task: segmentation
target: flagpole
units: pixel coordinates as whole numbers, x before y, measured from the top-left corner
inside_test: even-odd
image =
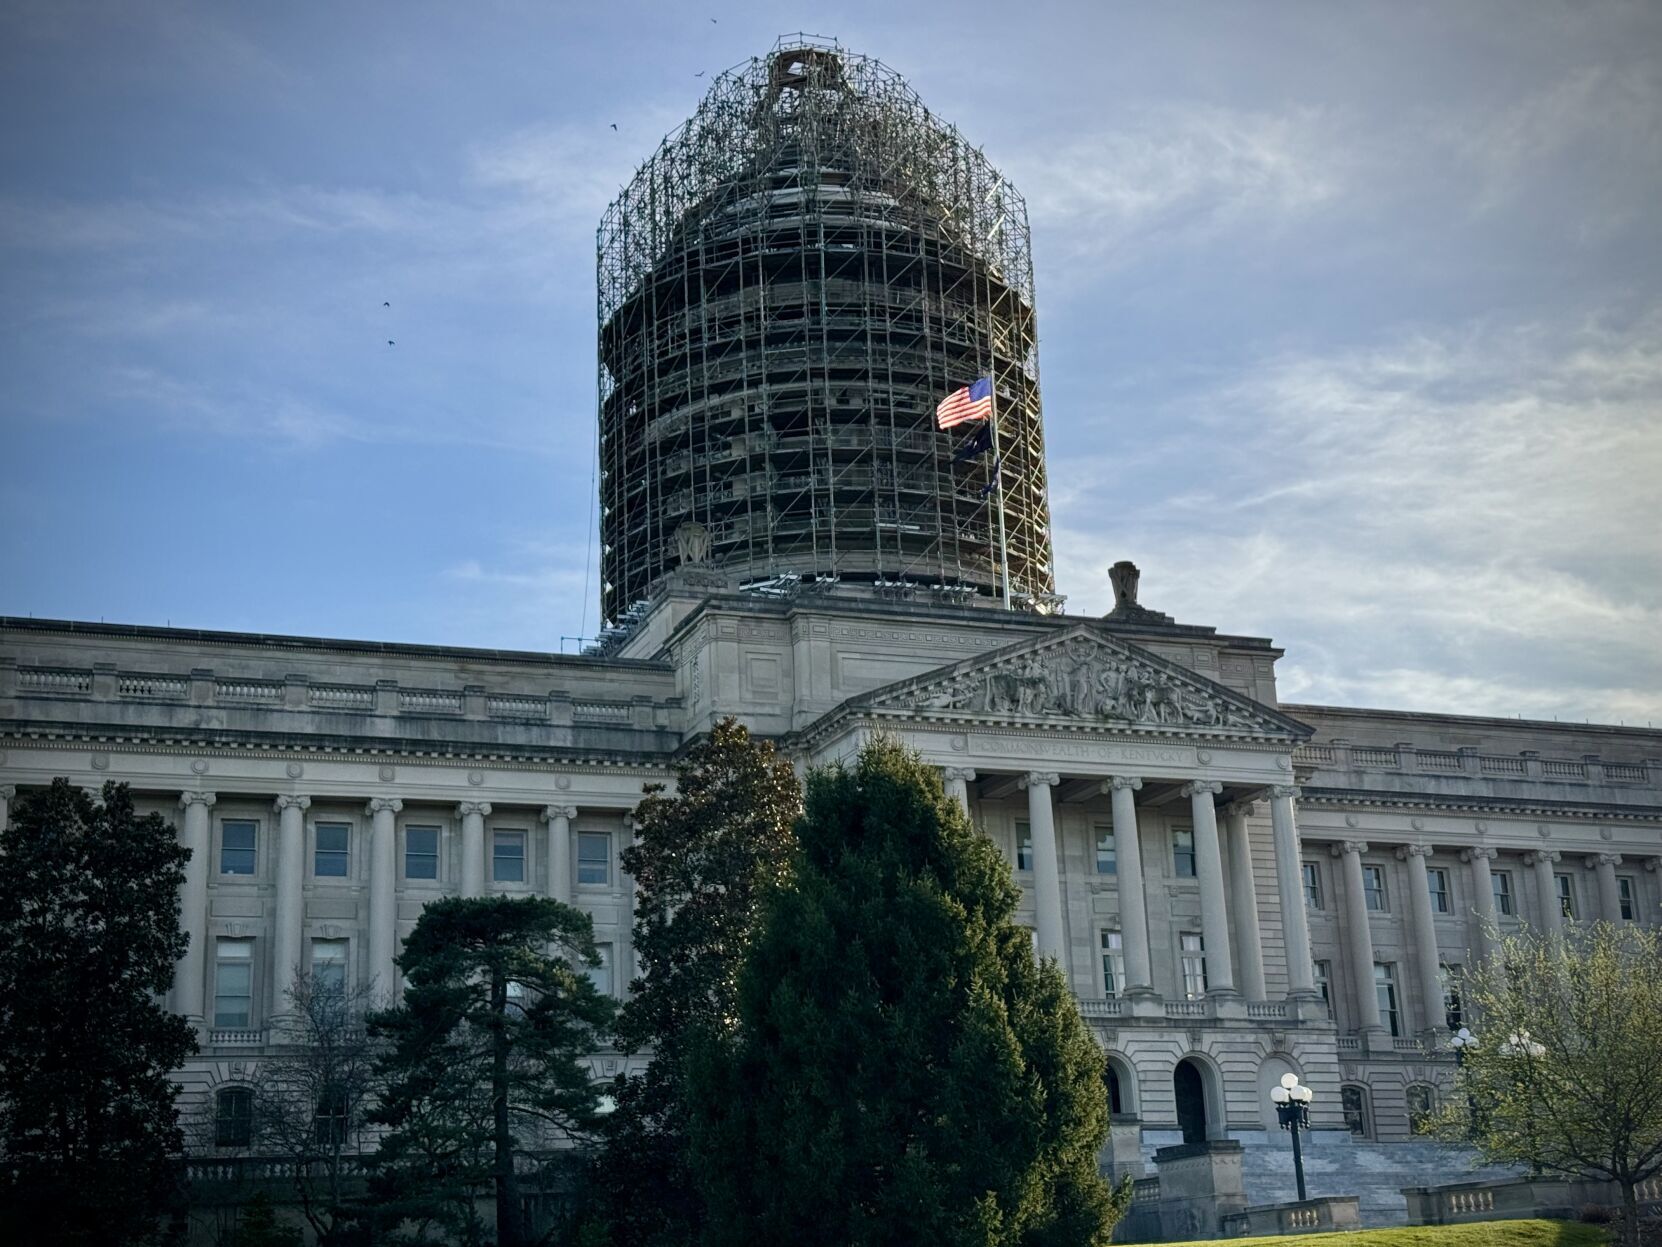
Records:
[[[999,438],[996,369],[990,365],[989,372],[991,449],[993,456],[993,470],[996,475],[999,544],[1004,608],[1010,610],[1012,606],[1005,514],[1005,504],[1002,465],[1002,455]]]

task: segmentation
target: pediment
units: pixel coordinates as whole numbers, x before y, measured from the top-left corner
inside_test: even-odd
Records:
[[[881,688],[853,700],[849,705],[877,711],[903,712],[1004,721],[1041,721],[1179,733],[1222,733],[1302,739],[1311,731],[1286,715],[1149,652],[1083,625],[1059,635],[1022,642]]]

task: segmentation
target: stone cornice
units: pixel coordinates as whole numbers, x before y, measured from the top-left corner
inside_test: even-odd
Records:
[[[596,672],[611,668],[671,672],[670,664],[656,659],[609,658],[524,651],[252,633],[0,616],[0,634],[11,632],[62,636],[145,641],[179,644],[194,650],[206,648],[255,648],[296,652],[328,652],[489,662],[567,668]]]
[[[553,766],[572,774],[602,774],[622,771],[660,777],[668,773],[670,754],[631,757],[581,752],[489,752],[433,747],[433,742],[360,742],[331,745],[316,738],[267,742],[247,739],[246,734],[230,734],[231,739],[212,739],[212,735],[145,737],[78,731],[17,730],[0,728],[0,745],[15,750],[96,746],[138,755],[175,756],[185,754],[205,758],[256,759],[277,756],[317,762],[396,759],[402,765],[444,766],[483,763],[499,770],[546,770]]]
[[[1457,813],[1541,816],[1562,819],[1581,819],[1609,821],[1662,822],[1662,806],[1622,806],[1594,803],[1537,801],[1473,795],[1445,794],[1381,793],[1363,790],[1341,790],[1306,786],[1303,790],[1303,805],[1307,808],[1355,808],[1447,811]]]

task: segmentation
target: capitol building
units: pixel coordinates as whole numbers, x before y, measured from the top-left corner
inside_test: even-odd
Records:
[[[1014,870],[1038,953],[1058,960],[1101,1047],[1114,1122],[1103,1166],[1139,1175],[1156,1145],[1237,1138],[1254,1202],[1291,1198],[1292,1174],[1267,1092],[1289,1071],[1315,1090],[1308,1158],[1313,1188],[1363,1192],[1364,1216],[1401,1219],[1400,1186],[1458,1177],[1415,1127],[1446,1088],[1464,975],[1495,932],[1662,919],[1662,731],[1282,703],[1274,639],[1235,634],[1224,620],[1175,620],[1139,600],[1136,568],[1115,564],[1115,608],[1103,617],[1069,615],[1054,579],[1026,207],[1013,187],[882,64],[821,42],[785,42],[725,76],[622,193],[600,228],[599,326],[604,635],[580,656],[0,617],[0,805],[61,775],[77,785],[130,784],[139,812],[161,812],[191,851],[181,903],[189,940],[168,1003],[197,1027],[201,1049],[181,1074],[186,1110],[226,1117],[270,1043],[296,969],[396,992],[396,955],[427,902],[445,895],[550,895],[593,916],[607,990],[622,999],[634,974],[631,882],[618,865],[644,785],[669,781],[672,760],[730,715],[805,769],[849,759],[874,733],[893,735],[923,756]],[[974,428],[936,429],[938,399],[985,375],[997,397],[998,452],[964,453]],[[624,1057],[594,1054],[596,1076],[619,1073]]]

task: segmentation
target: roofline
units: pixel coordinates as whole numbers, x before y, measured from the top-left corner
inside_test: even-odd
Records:
[[[669,663],[652,659],[598,657],[528,651],[241,632],[8,616],[0,616],[0,636],[8,632],[146,640],[221,646],[252,646],[276,649],[351,652],[392,656],[480,660],[550,667],[579,667],[587,669],[624,668],[665,672],[672,670]]]
[[[1390,721],[1429,720],[1498,729],[1589,732],[1653,737],[1662,743],[1662,728],[1651,728],[1634,725],[1591,723],[1576,724],[1571,721],[1492,717],[1439,712],[1281,702],[1281,708],[1290,712],[1305,712],[1318,716],[1326,714],[1366,716]]]

